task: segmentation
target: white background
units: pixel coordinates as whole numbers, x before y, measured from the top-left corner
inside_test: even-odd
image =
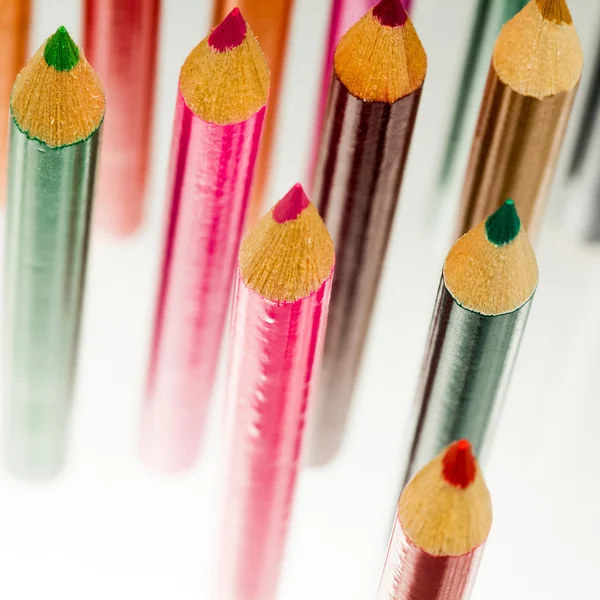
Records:
[[[48,485],[22,484],[0,475],[0,598],[27,600],[42,598],[77,600],[142,598],[146,600],[209,598],[214,542],[216,483],[223,381],[215,394],[212,427],[200,462],[190,473],[166,479],[147,471],[136,458],[137,429],[164,214],[165,177],[178,70],[189,51],[208,32],[211,0],[165,0],[162,20],[155,137],[155,162],[147,222],[136,236],[123,242],[94,233],[85,309],[84,332],[69,465],[64,474]],[[346,446],[338,460],[326,469],[305,472],[301,477],[280,595],[283,600],[362,600],[375,597],[402,465],[407,415],[411,406],[444,253],[423,223],[424,208],[430,199],[475,0],[417,0],[415,23],[428,53],[430,66],[383,283]],[[494,504],[494,523],[474,597],[487,600],[597,597],[598,539],[600,535],[600,442],[597,424],[600,413],[597,373],[600,357],[600,248],[581,247],[560,228],[560,219],[547,219],[537,247],[540,269],[540,284],[503,416],[486,473]],[[329,4],[325,0],[297,0],[270,198],[272,202],[304,175]],[[80,7],[78,0],[36,0],[32,50],[62,23],[81,42]],[[589,57],[600,23],[599,0],[572,0],[571,7]],[[555,194],[556,204],[574,201],[559,189]]]

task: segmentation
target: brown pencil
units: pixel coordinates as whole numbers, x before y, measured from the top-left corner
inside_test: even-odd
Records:
[[[235,6],[239,8],[256,36],[262,49],[266,56],[271,75],[271,86],[267,111],[247,218],[248,227],[253,225],[262,213],[263,198],[267,185],[277,117],[280,90],[286,50],[291,11],[295,0],[215,0],[213,16],[213,26],[217,25]]]
[[[532,238],[541,218],[583,66],[582,48],[565,0],[531,0],[517,15],[504,26],[496,42],[462,196],[462,204],[457,234],[461,236],[493,212],[509,197],[519,206],[521,220]]]
[[[427,67],[426,54],[416,33],[399,0],[382,0],[350,29],[338,44],[334,58],[334,73],[330,89],[314,187],[315,202],[333,238],[337,257],[336,275],[334,279],[320,388],[314,412],[312,461],[317,464],[327,462],[339,448],[366,337],[390,233]]]

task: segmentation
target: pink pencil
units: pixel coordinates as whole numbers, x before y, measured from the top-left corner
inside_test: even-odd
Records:
[[[191,466],[197,455],[207,407],[210,399],[235,266],[264,116],[269,86],[268,68],[261,50],[238,10],[234,9],[189,55],[181,70],[172,145],[167,229],[142,423],[142,456],[152,466],[163,471],[175,471]]]
[[[335,257],[332,241],[316,209],[307,199],[300,185],[296,185],[247,235],[241,245],[235,291],[228,374],[226,483],[223,526],[221,539],[218,599],[223,600],[273,600],[275,596],[297,476],[307,413],[320,365]]]
[[[310,162],[309,182],[313,182],[324,120],[327,98],[332,75],[334,51],[341,38],[348,30],[354,24],[379,2],[379,0],[333,0],[329,26],[329,33],[325,51],[322,71],[320,91],[318,97],[318,101]],[[412,0],[401,0],[405,9],[409,13],[412,4]]]

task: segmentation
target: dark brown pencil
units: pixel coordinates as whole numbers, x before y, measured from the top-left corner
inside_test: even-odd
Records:
[[[315,202],[333,238],[337,257],[336,275],[334,279],[319,396],[315,407],[312,456],[311,461],[316,464],[327,463],[340,446],[387,247],[427,66],[426,54],[416,33],[399,0],[383,0],[345,34],[337,46],[334,58],[334,67],[314,185]]]

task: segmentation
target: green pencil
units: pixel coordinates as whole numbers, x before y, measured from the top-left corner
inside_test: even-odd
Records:
[[[41,479],[52,477],[59,472],[65,460],[68,423],[75,372],[95,172],[100,130],[104,115],[105,99],[99,79],[65,29],[61,27],[42,46],[18,76],[12,90],[9,153],[8,199],[5,269],[4,346],[4,457],[10,470],[18,477]]]

